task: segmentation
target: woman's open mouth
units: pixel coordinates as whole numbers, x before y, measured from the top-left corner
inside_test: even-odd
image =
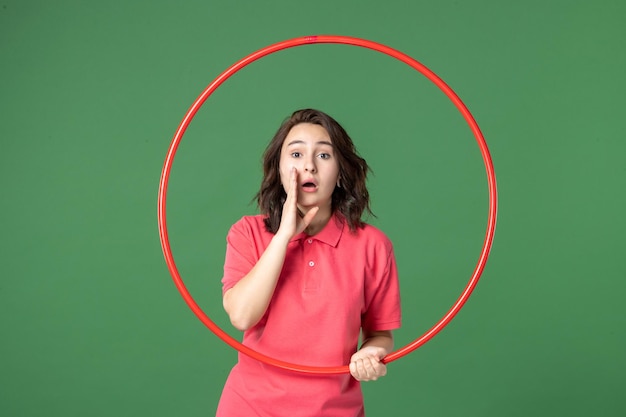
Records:
[[[316,191],[317,187],[317,185],[313,182],[304,182],[301,187],[303,191],[308,192],[312,192]]]

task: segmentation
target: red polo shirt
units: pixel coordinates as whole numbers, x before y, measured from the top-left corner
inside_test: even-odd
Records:
[[[369,224],[353,233],[339,217],[334,216],[319,234],[309,236],[303,233],[294,237],[289,243],[285,260],[273,297],[264,316],[257,325],[244,333],[243,343],[255,350],[277,359],[299,364],[317,366],[339,366],[348,364],[351,356],[357,349],[361,328],[372,330],[391,330],[401,327],[400,297],[396,265],[391,242],[381,231]],[[359,383],[348,374],[324,376],[306,375],[281,369],[259,362],[240,353],[238,363],[231,372],[224,388],[218,409],[218,416],[290,416],[363,416],[363,401]],[[232,226],[227,237],[227,247],[223,282],[223,293],[232,287],[251,270],[265,250],[274,235],[266,231],[262,215],[244,217]]]

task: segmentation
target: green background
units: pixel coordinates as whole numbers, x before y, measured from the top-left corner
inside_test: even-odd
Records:
[[[305,35],[332,34],[361,37],[389,45],[417,59],[444,79],[471,109],[489,144],[497,173],[500,202],[497,234],[489,262],[472,297],[452,323],[422,348],[389,365],[389,376],[364,386],[369,416],[626,416],[626,316],[623,299],[626,288],[626,119],[623,98],[626,92],[626,4],[622,1],[279,1],[6,1],[0,2],[0,262],[0,416],[212,416],[224,382],[237,354],[197,321],[176,290],[163,259],[158,236],[156,203],[162,164],[174,132],[191,103],[214,78],[240,58],[271,43]],[[476,264],[485,233],[488,195],[480,152],[465,121],[445,96],[423,76],[392,58],[364,49],[338,45],[311,45],[283,51],[250,65],[227,81],[202,107],[182,141],[172,171],[168,200],[168,224],[174,257],[188,288],[206,313],[233,335],[221,307],[220,286],[226,231],[240,216],[256,212],[251,201],[260,183],[260,154],[282,119],[296,108],[317,107],[331,114],[345,126],[374,170],[370,184],[376,223],[394,240],[401,275],[404,327],[396,333],[397,346],[405,345],[430,328],[456,300]]]

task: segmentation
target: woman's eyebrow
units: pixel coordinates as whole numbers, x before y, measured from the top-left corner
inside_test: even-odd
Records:
[[[287,144],[287,146],[290,146],[300,144],[306,144],[306,142],[302,140],[295,139]],[[315,143],[318,145],[327,145],[332,147],[334,145],[329,141],[322,140]]]

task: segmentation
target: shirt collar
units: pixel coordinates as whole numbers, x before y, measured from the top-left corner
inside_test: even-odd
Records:
[[[341,216],[333,215],[321,231],[315,235],[311,236],[303,232],[293,237],[291,241],[307,239],[314,239],[334,247],[337,246],[343,232],[345,221]]]

